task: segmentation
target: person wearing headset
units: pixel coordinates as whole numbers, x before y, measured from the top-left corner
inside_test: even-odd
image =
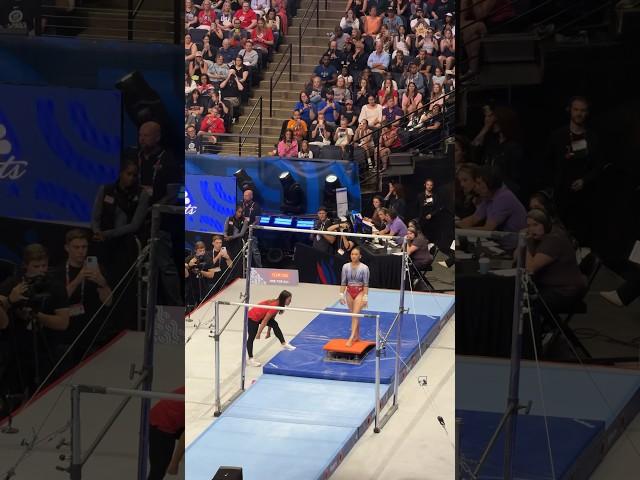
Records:
[[[550,218],[543,210],[533,209],[527,213],[526,246],[525,266],[527,273],[531,275],[542,299],[553,315],[572,307],[575,301],[583,295],[587,286],[586,279],[579,269],[573,247],[567,236],[553,232],[553,226]]]

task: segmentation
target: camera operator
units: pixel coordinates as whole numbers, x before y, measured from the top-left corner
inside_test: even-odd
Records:
[[[67,329],[69,324],[68,300],[63,285],[55,282],[48,274],[48,254],[44,247],[38,244],[31,244],[24,248],[22,269],[18,274],[5,280],[0,286],[0,303],[7,314],[9,323],[2,333],[3,339],[14,352],[9,358],[11,362],[0,381],[4,389],[14,392],[32,391],[39,382],[43,380],[54,364],[57,338],[56,333]]]
[[[350,260],[350,254],[351,250],[355,247],[355,244],[350,237],[341,236],[336,239],[335,244],[337,248],[336,253],[342,257]],[[353,227],[349,219],[345,220],[328,227],[326,231],[336,231],[353,233]]]
[[[195,253],[186,259],[185,263],[187,282],[187,297],[192,300],[192,305],[197,305],[202,301],[204,296],[207,292],[209,287],[209,280],[213,278],[215,273],[213,263],[213,258],[206,250],[205,242],[199,241],[195,243]]]
[[[108,307],[112,305],[111,289],[101,270],[97,257],[88,257],[89,241],[89,231],[75,228],[66,232],[64,248],[67,254],[67,260],[57,271],[57,277],[60,283],[65,285],[69,303],[69,327],[64,334],[62,342],[65,347],[71,345],[103,304]],[[101,318],[96,318],[78,341],[71,357],[72,361],[78,362],[89,347],[94,349],[104,344],[117,331],[114,326],[101,328],[102,324]],[[94,342],[95,335],[101,336]]]

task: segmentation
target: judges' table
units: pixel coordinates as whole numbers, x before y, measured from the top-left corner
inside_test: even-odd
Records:
[[[457,324],[456,354],[501,357],[509,357],[511,350],[511,337],[513,318],[513,308],[515,276],[510,274],[505,275],[503,270],[510,262],[504,259],[494,258],[490,260],[490,271],[484,274],[480,273],[477,259],[456,260],[456,320]],[[525,315],[523,331],[523,358],[533,358],[533,345],[529,317]],[[534,327],[537,333],[539,329],[539,320],[534,316]]]

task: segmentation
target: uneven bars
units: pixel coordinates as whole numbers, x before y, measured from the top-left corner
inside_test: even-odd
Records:
[[[273,306],[262,304],[255,304],[238,302],[218,301],[216,303],[224,305],[230,305],[250,307],[256,307],[267,310],[275,310],[288,311],[286,310],[323,314],[327,314],[339,316],[343,316],[363,318],[376,318],[378,314],[366,314],[358,313],[360,314],[345,312],[339,312],[323,310],[292,307],[285,307]]]
[[[467,229],[455,228],[455,236],[462,236],[482,238],[490,238],[503,237],[518,236],[523,235],[523,232],[514,232],[492,231],[481,230]]]
[[[89,393],[107,395],[113,395],[154,399],[165,399],[179,401],[184,401],[185,396],[181,394],[169,393],[121,388],[90,385],[77,385],[78,390],[82,393]]]
[[[361,234],[321,230],[314,230],[300,229],[285,227],[256,226],[255,226],[254,224],[253,228],[256,229],[297,233],[310,234],[328,235],[375,239],[396,239],[401,236],[396,235],[383,235]]]

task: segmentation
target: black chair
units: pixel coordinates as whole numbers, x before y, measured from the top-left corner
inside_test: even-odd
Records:
[[[205,29],[199,29],[191,28],[188,33],[191,35],[193,43],[203,44],[203,39],[208,33],[209,35],[209,31]]]
[[[4,259],[0,259],[0,282],[1,282],[10,277],[16,274],[18,269],[18,265],[11,261]]]
[[[577,337],[570,327],[569,323],[576,314],[587,314],[587,306],[585,300],[586,296],[591,289],[593,283],[602,265],[601,259],[595,253],[591,252],[581,260],[579,267],[581,272],[587,279],[587,285],[582,296],[574,302],[571,308],[564,311],[557,312],[558,328],[549,335],[545,342],[543,338],[543,352],[546,353],[560,336],[573,346],[575,351],[581,351],[586,358],[592,358],[591,354]]]
[[[320,158],[321,151],[321,147],[320,147],[317,145],[310,145],[309,148],[310,150],[313,154],[313,158],[315,159]]]
[[[320,158],[325,159],[343,160],[343,153],[341,148],[334,145],[326,145],[321,148]]]
[[[421,268],[416,267],[412,261],[411,265],[416,275],[414,279],[413,287],[418,286],[422,282],[424,283],[428,291],[434,291],[435,287],[431,284],[427,278],[427,273],[433,270],[431,264]],[[438,247],[434,244],[429,244],[429,251],[434,261],[438,251]]]

